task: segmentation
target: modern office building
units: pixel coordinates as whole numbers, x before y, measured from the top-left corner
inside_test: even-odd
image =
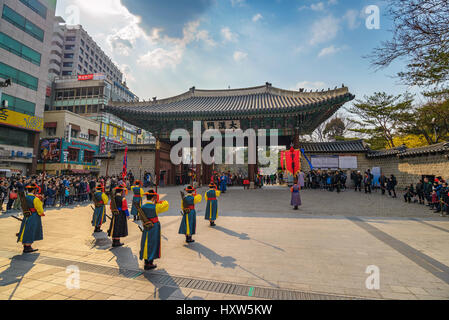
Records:
[[[103,112],[104,106],[111,101],[124,101],[116,96],[113,92],[114,83],[101,74],[94,74],[92,75],[64,76],[55,78],[53,85],[53,95],[52,110],[57,111],[62,111],[66,110],[77,114],[100,123],[100,144],[102,153],[111,150],[113,146],[128,144],[136,144],[145,143],[150,137],[149,133],[143,131],[138,128],[123,121],[112,115]]]
[[[107,79],[118,84],[122,84],[123,74],[119,69],[90,36],[80,25],[66,25],[60,24],[55,26],[54,31],[53,44],[58,48],[57,51],[62,50],[62,57],[57,58],[53,56],[55,65],[51,71],[57,76],[66,76],[79,75],[96,74],[100,73],[105,75]],[[59,66],[56,62],[60,62]]]
[[[45,171],[51,174],[90,173],[98,173],[99,169],[94,158],[99,152],[99,141],[100,123],[69,111],[65,110],[63,111],[47,111],[44,115],[44,130],[41,134],[38,161],[38,171]]]
[[[15,173],[29,174],[35,172],[37,164],[36,152],[39,144],[39,133],[43,130],[44,122],[44,108],[46,96],[48,92],[48,70],[51,44],[53,36],[53,28],[55,16],[56,0],[0,0],[1,17],[0,22],[0,82],[11,78],[12,85],[2,89],[1,101],[7,101],[8,107],[0,110],[0,169],[10,170]]]

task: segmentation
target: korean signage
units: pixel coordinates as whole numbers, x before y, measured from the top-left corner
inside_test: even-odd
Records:
[[[33,131],[39,132],[43,131],[44,125],[44,119],[39,117],[33,116],[28,115],[20,113],[7,109],[0,109],[0,124],[16,127]]]
[[[100,73],[96,73],[98,74],[90,74],[82,75],[78,75],[78,81],[96,80],[105,80],[105,75]]]
[[[240,129],[240,121],[238,120],[223,120],[221,121],[208,121],[204,122],[204,129],[207,130],[212,129],[223,131],[228,130],[226,129],[233,130]]]
[[[60,162],[61,156],[61,146],[62,140],[58,138],[54,138],[56,139],[47,139],[41,140],[40,144],[39,153],[39,160],[42,161],[44,160],[49,163],[56,163]]]
[[[339,156],[311,156],[311,160],[312,164],[313,167],[319,169],[338,169],[339,167]]]

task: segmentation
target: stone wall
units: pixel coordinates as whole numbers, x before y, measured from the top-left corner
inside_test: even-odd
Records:
[[[412,183],[415,184],[421,179],[423,175],[437,176],[441,176],[445,179],[449,179],[449,163],[448,154],[434,154],[410,157],[406,157],[400,158],[395,156],[382,158],[367,158],[365,154],[359,153],[361,154],[340,154],[346,156],[350,155],[355,156],[357,155],[358,161],[358,168],[356,169],[364,173],[367,169],[371,169],[374,167],[380,167],[382,171],[387,177],[394,173],[398,181],[398,189],[404,188]],[[310,171],[310,167],[303,155],[301,158],[301,165],[302,171],[306,172]],[[328,154],[318,154],[321,156],[334,156],[339,154],[330,153]],[[309,159],[312,154],[306,154]],[[350,186],[352,182],[348,181]],[[349,169],[347,173],[351,173]]]
[[[155,164],[155,151],[128,151],[128,172],[131,171],[136,179],[140,179],[140,170],[142,173],[142,179],[145,171],[150,172],[154,178]],[[115,158],[110,160],[109,161],[109,176],[114,175],[121,174],[123,166],[124,151],[116,151]],[[102,160],[100,174],[100,176],[106,176],[106,172],[107,164],[108,160]],[[142,169],[140,169],[140,160],[142,156]]]

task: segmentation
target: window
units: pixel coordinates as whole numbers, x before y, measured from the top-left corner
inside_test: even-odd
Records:
[[[78,133],[80,133],[76,130],[72,129],[71,132],[71,137],[73,138],[77,138],[78,137]]]
[[[64,62],[63,65],[63,67],[73,67],[73,62]]]
[[[72,71],[63,71],[62,74],[64,76],[71,76],[72,75]]]
[[[81,57],[79,57],[79,60],[82,64],[84,61],[85,60]]]
[[[82,38],[81,40],[81,45],[84,46],[85,44],[85,42]],[[81,48],[81,50],[82,50],[82,49]]]
[[[36,0],[20,0],[21,2],[39,15],[44,19],[46,19],[47,15],[47,9],[40,1]]]
[[[65,48],[65,50],[74,50],[75,46],[73,45],[66,45]]]
[[[43,42],[44,38],[44,30],[41,29],[21,15],[16,12],[10,8],[4,4],[2,18],[28,34],[38,40]]]
[[[0,127],[0,144],[5,145],[12,145],[16,146],[32,148],[33,146],[33,142],[34,133],[20,130],[14,128],[4,127]]]
[[[38,66],[40,66],[41,62],[41,54],[34,50],[26,46],[5,34],[0,31],[0,47],[28,61],[29,61]]]
[[[79,149],[77,149],[69,147],[68,150],[68,161],[73,162],[78,162],[79,156]]]
[[[46,135],[50,137],[55,136],[56,134],[56,128],[47,128],[45,129],[46,131]]]
[[[68,36],[64,39],[67,41],[72,41],[70,42],[76,41],[76,37],[74,36]]]
[[[78,65],[78,68],[81,73],[83,71],[83,67],[80,65]]]
[[[80,53],[83,55],[84,55],[84,51],[81,47],[80,49]]]
[[[67,59],[73,59],[74,58],[74,54],[72,53],[66,53],[68,54],[64,54],[64,58]]]
[[[38,79],[26,73],[12,67],[1,62],[0,63],[0,77],[4,79],[6,79],[10,78],[13,82],[35,91],[37,91],[38,87]]]
[[[95,152],[87,150],[85,150],[84,153],[84,162],[87,163],[91,163],[95,160],[93,158],[95,154]],[[89,140],[91,141],[93,140],[90,140],[90,136],[89,135]]]
[[[32,116],[36,115],[35,114],[35,110],[36,106],[34,103],[18,98],[2,93],[2,100],[7,100],[8,102],[8,109],[14,111]]]

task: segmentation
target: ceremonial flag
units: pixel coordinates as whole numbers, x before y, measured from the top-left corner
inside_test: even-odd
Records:
[[[122,177],[124,180],[127,174],[127,157],[128,147],[126,147],[124,156],[123,165]]]

